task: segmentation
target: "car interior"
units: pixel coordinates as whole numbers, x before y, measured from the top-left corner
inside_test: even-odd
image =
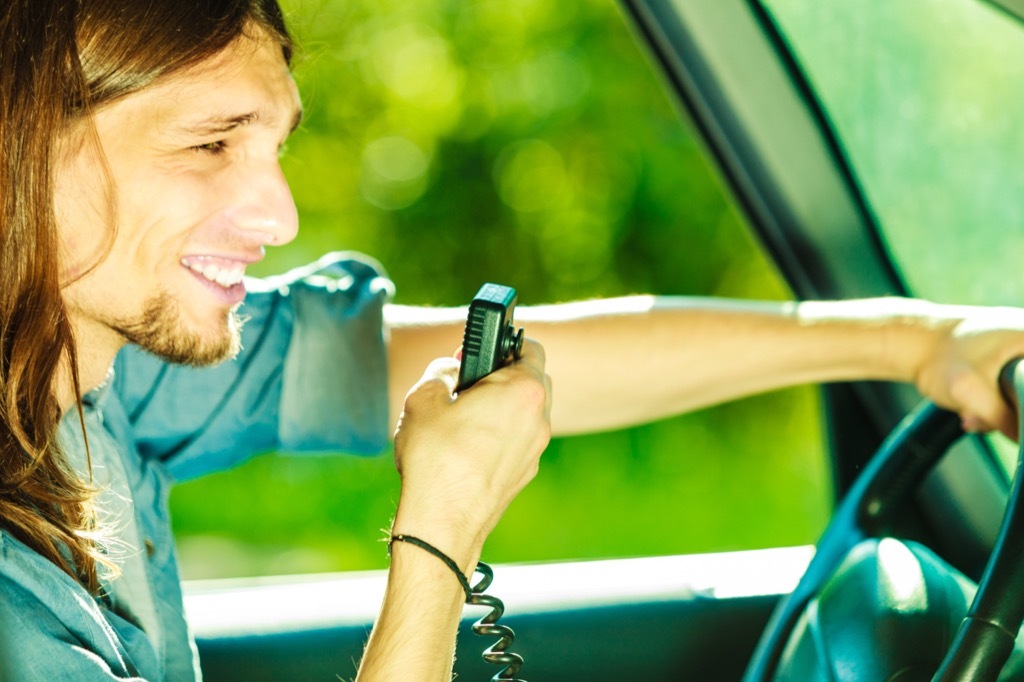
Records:
[[[914,295],[954,304],[1019,305],[1024,279],[1014,276],[1024,248],[1012,231],[1023,224],[1024,132],[1015,94],[1024,74],[1024,3],[1017,0],[863,0],[619,0],[619,10],[680,113],[694,130],[752,234],[800,300]],[[865,382],[820,387],[829,467],[835,502],[827,528],[815,545],[579,562],[497,565],[493,590],[506,604],[501,621],[515,630],[513,649],[526,659],[520,676],[532,680],[973,680],[1024,679],[1014,640],[1024,617],[1024,585],[1017,576],[1024,557],[1024,510],[1017,501],[1017,446],[1001,436],[964,435],[956,416],[926,403],[908,386]],[[336,679],[354,668],[379,605],[383,572],[352,573],[187,582],[186,605],[207,680]],[[484,611],[467,609],[458,645],[455,670],[459,680],[506,679],[479,655],[492,642],[469,631]],[[1024,392],[1024,368],[1004,371],[1004,394],[1015,403]]]

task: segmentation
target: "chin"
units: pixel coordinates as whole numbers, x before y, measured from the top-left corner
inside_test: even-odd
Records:
[[[214,365],[237,356],[241,348],[240,337],[243,321],[237,312],[237,307],[225,313],[221,320],[209,321],[202,325],[190,324],[186,322],[175,301],[166,294],[154,298],[146,304],[142,314],[129,323],[117,325],[117,329],[127,341],[168,362],[198,367]]]

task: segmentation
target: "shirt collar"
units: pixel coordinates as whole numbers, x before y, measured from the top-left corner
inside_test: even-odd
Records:
[[[108,370],[104,379],[100,384],[82,396],[82,402],[84,407],[89,408],[102,409],[110,394],[112,389],[114,374],[113,365]]]

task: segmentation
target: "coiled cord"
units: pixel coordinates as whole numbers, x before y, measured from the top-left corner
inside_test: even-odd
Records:
[[[473,624],[472,629],[475,634],[486,637],[499,637],[497,641],[483,652],[482,657],[487,663],[505,666],[504,669],[491,678],[492,682],[508,681],[523,682],[517,675],[524,662],[522,656],[508,651],[516,636],[511,628],[497,623],[505,609],[503,602],[495,596],[483,594],[493,581],[493,571],[489,565],[483,562],[478,562],[475,573],[480,575],[480,579],[471,587],[471,594],[466,604],[490,607],[491,611]]]
[[[497,637],[498,641],[484,651],[482,657],[485,662],[496,665],[504,665],[504,669],[491,678],[491,682],[526,682],[516,676],[523,664],[523,659],[520,655],[507,651],[516,638],[513,630],[509,626],[496,624],[504,612],[504,603],[495,596],[483,594],[493,581],[493,571],[490,566],[482,561],[478,563],[474,573],[480,575],[478,582],[472,586],[455,561],[442,551],[429,543],[417,537],[394,532],[389,539],[388,546],[389,556],[395,542],[405,542],[421,548],[438,558],[455,574],[466,595],[466,604],[490,607],[491,611],[473,625],[472,629],[475,634],[486,637]]]

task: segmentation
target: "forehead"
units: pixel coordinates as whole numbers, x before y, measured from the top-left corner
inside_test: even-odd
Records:
[[[255,120],[268,125],[290,128],[301,108],[299,96],[279,43],[261,35],[254,38],[242,37],[214,56],[189,68],[161,79],[141,90],[125,97],[98,112],[97,119],[116,119],[124,134],[149,131],[161,133],[188,132],[198,130],[204,122],[217,118]]]

